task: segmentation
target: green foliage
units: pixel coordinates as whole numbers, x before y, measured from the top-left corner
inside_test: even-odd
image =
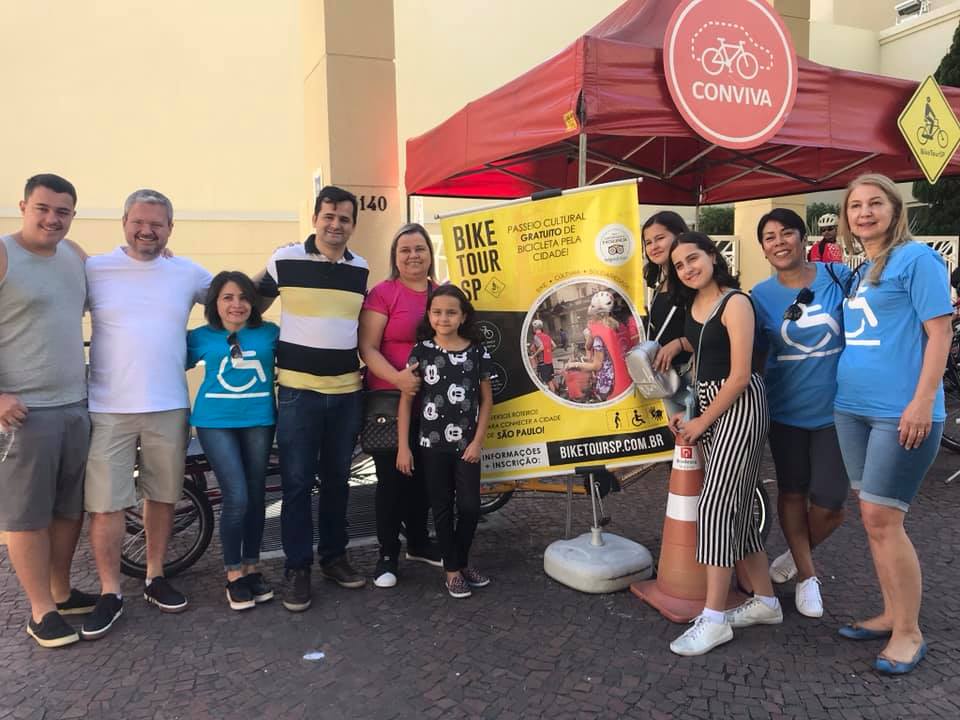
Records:
[[[709,235],[729,235],[733,234],[734,228],[734,206],[703,206],[699,208],[697,218],[696,229],[700,232]]]
[[[809,235],[819,235],[819,230],[817,224],[818,219],[823,215],[827,213],[831,213],[836,214],[839,218],[839,205],[832,203],[827,203],[818,202],[807,205],[806,214],[806,223]]]
[[[911,213],[910,219],[911,231],[918,235],[955,235],[960,227],[960,177],[941,177],[936,185],[931,185],[925,180],[913,182],[913,195],[919,201],[927,204],[928,208],[921,212]],[[934,77],[940,85],[960,87],[960,25],[957,26],[949,52],[942,59]]]

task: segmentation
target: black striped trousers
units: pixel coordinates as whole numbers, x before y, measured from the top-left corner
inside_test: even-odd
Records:
[[[730,568],[743,557],[763,550],[758,523],[753,511],[754,490],[759,481],[759,468],[769,427],[769,415],[763,378],[754,372],[747,387],[734,403],[701,437],[700,446],[704,460],[705,479],[698,505],[698,522],[697,559],[699,563]],[[697,396],[701,412],[714,399],[721,387],[721,381],[702,381],[697,383]]]

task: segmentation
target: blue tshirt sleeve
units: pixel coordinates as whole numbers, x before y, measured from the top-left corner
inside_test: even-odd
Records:
[[[915,312],[922,322],[936,317],[952,314],[953,310],[950,297],[947,269],[942,257],[933,251],[921,253],[905,270],[903,276],[904,286],[908,293]]]
[[[201,347],[201,342],[199,336],[201,328],[197,328],[187,333],[187,350],[186,369],[190,369],[196,366],[196,365],[202,357]]]

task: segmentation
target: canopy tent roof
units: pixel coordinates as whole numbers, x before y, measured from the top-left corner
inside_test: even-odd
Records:
[[[842,70],[799,59],[799,83],[795,106],[781,129],[767,144],[745,151],[728,150],[705,142],[685,123],[670,97],[663,71],[662,46],[666,26],[680,0],[629,0],[557,55],[496,90],[472,102],[433,129],[407,142],[406,188],[409,194],[486,198],[516,198],[547,188],[577,187],[579,135],[582,129],[587,139],[586,182],[591,184],[638,176],[645,178],[638,190],[644,203],[694,205],[841,188],[860,172],[881,172],[900,182],[923,177],[897,126],[897,118],[917,87],[916,82]],[[960,89],[944,87],[944,93],[956,113],[960,110]],[[960,156],[953,157],[943,174],[960,174]]]

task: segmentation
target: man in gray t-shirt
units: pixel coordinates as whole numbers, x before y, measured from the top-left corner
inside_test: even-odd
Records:
[[[76,192],[72,184],[57,175],[45,174],[28,179],[20,209],[24,219],[20,231],[0,238],[0,426],[14,437],[0,466],[0,531],[5,531],[10,560],[32,607],[26,631],[43,647],[58,647],[78,641],[80,636],[60,615],[92,612],[97,597],[70,588],[70,567],[82,524],[83,481],[91,427],[87,413],[83,342],[81,322],[87,292],[82,256],[64,238],[75,214]]]

